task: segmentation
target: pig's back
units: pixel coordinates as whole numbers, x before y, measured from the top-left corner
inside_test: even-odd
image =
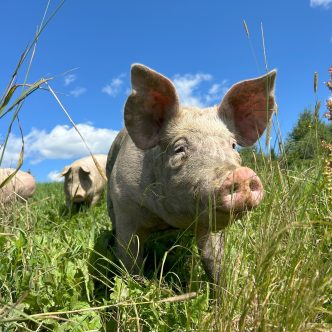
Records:
[[[25,199],[30,198],[33,194],[36,188],[35,178],[31,174],[19,170],[15,175],[10,181],[6,183],[7,184],[0,189],[0,200],[4,203],[17,198],[14,192],[20,196]],[[2,168],[0,171],[0,184],[10,175],[15,171],[15,169],[7,168]]]
[[[90,170],[94,172],[94,171],[98,172],[94,161],[91,155],[84,157],[75,161],[70,165],[74,167],[77,166],[87,166]],[[107,155],[105,154],[94,154],[94,157],[97,161],[104,172],[105,172],[106,165],[107,159]]]

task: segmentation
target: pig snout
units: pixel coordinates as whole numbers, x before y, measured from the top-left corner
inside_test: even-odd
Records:
[[[261,181],[254,171],[249,168],[245,167],[241,167],[229,173],[227,177],[224,181],[221,187],[220,191],[221,205],[221,209],[226,212],[234,211],[238,212],[258,206],[262,199],[264,194],[263,187]]]
[[[81,203],[85,201],[86,199],[86,193],[82,188],[78,187],[74,193],[72,201],[76,203]]]

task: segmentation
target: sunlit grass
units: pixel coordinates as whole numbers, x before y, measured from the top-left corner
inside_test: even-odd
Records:
[[[35,196],[27,203],[15,203],[0,210],[0,330],[9,331],[332,331],[332,209],[330,183],[326,176],[326,162],[323,155],[319,155],[316,160],[292,170],[285,167],[284,156],[280,161],[265,157],[250,164],[264,182],[265,198],[261,206],[233,224],[225,230],[225,246],[221,278],[217,285],[210,284],[202,266],[195,242],[190,234],[170,232],[154,234],[147,245],[146,271],[144,276],[131,277],[116,260],[112,252],[111,224],[107,212],[105,196],[100,205],[74,213],[66,209],[62,184],[38,184]],[[18,121],[18,116],[25,99],[45,83],[43,79],[29,85],[24,80],[22,93],[14,96],[20,86],[15,83],[16,71],[0,101],[0,120],[11,115],[7,135],[8,139],[13,124]],[[22,139],[22,152],[17,168],[22,165],[24,143]],[[246,32],[249,38],[248,28],[245,22]]]
[[[169,250],[164,268],[162,257],[159,258],[159,273],[163,266],[163,276],[151,269],[147,277],[134,278],[112,264],[114,260],[108,243],[110,226],[105,200],[93,209],[86,209],[72,215],[65,208],[62,184],[39,184],[36,195],[27,205],[16,203],[1,213],[0,238],[0,259],[1,299],[0,324],[12,332],[23,327],[34,330],[41,326],[47,330],[71,330],[80,331],[104,329],[108,330],[133,331],[143,330],[152,331],[248,331],[255,330],[278,331],[329,331],[332,326],[331,307],[332,273],[332,224],[331,203],[323,172],[324,165],[323,160],[317,160],[315,166],[300,172],[288,171],[279,168],[278,162],[268,162],[257,170],[264,182],[266,193],[263,205],[226,229],[226,240],[221,281],[216,290],[210,285],[200,262],[198,252],[190,236],[186,236],[175,242],[177,246]],[[98,250],[104,257],[93,251],[98,238]],[[157,234],[150,244],[150,249],[155,246]]]

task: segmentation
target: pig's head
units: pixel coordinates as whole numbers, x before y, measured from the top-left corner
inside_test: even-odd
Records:
[[[177,227],[190,224],[198,214],[198,219],[205,223],[209,213],[209,206],[213,205],[215,227],[219,229],[227,225],[232,214],[237,215],[260,204],[263,196],[263,187],[259,178],[252,169],[240,166],[241,161],[236,145],[247,146],[254,144],[264,131],[276,107],[274,96],[275,70],[263,76],[235,84],[226,94],[219,106],[203,109],[180,106],[176,89],[170,80],[156,72],[142,65],[133,65],[131,73],[132,85],[132,92],[125,105],[125,124],[130,136],[137,147],[147,151],[147,155],[153,155],[154,164],[146,167],[152,167],[156,185],[160,188],[155,190],[159,193],[164,217],[171,224]]]
[[[78,203],[89,202],[91,199],[90,194],[91,196],[92,181],[90,177],[90,171],[88,167],[81,165],[76,166],[70,165],[72,166],[66,166],[61,174],[61,175],[65,177],[64,188],[67,199],[68,197],[72,203]]]

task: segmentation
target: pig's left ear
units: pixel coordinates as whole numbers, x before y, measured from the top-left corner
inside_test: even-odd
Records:
[[[274,92],[275,88],[276,70],[274,70],[261,77],[240,82],[231,87],[231,88],[226,94],[218,108],[218,113],[230,130],[234,133],[238,143],[242,146],[250,146],[254,144],[264,131],[274,111],[276,111],[276,106]]]
[[[131,75],[132,91],[126,102],[124,115],[125,125],[130,136],[138,148],[143,149],[148,149],[157,145],[160,140],[160,132],[165,123],[178,111],[179,105],[178,97],[174,86],[170,80],[153,70],[141,64],[134,64],[131,69]]]
[[[67,174],[71,171],[71,166],[65,166],[62,172],[61,171],[61,176],[65,176]]]
[[[84,173],[89,174],[90,173],[90,169],[84,165],[80,166],[80,168]]]

